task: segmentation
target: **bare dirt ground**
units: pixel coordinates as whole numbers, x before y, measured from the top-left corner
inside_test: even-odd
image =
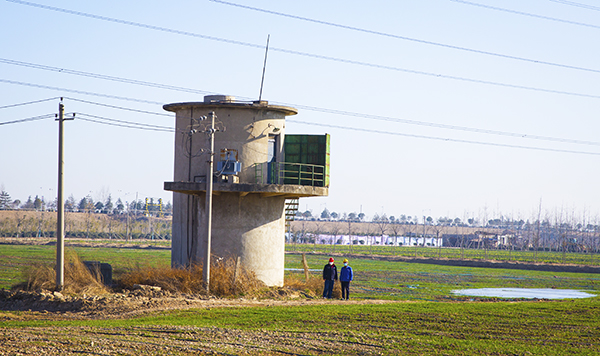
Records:
[[[358,301],[328,300],[306,296],[301,292],[295,291],[285,287],[270,290],[271,298],[263,299],[253,298],[249,299],[241,298],[232,299],[201,295],[194,295],[168,292],[157,287],[141,285],[134,291],[124,290],[120,293],[110,293],[102,295],[78,296],[70,296],[64,295],[59,292],[46,291],[36,292],[0,290],[0,310],[17,312],[24,311],[28,313],[4,313],[0,320],[36,320],[111,319],[132,317],[159,311],[172,310],[181,310],[193,308],[241,307],[268,306],[289,306],[331,304],[381,304],[390,302],[381,300],[362,300]]]
[[[311,354],[327,353],[335,350],[339,353],[365,354],[377,354],[380,346],[372,344],[338,342],[335,331],[320,333],[306,333],[302,334],[262,330],[254,331],[235,330],[213,327],[202,327],[167,325],[140,326],[130,327],[74,327],[70,326],[52,327],[0,327],[0,355],[67,355],[84,354],[107,355],[172,354],[186,355],[190,354],[254,354],[279,355],[284,354],[301,355],[309,349]],[[37,292],[12,291],[2,290],[0,296],[0,322],[13,321],[105,320],[131,318],[169,310],[184,310],[192,308],[208,309],[213,308],[317,305],[322,304],[382,304],[390,301],[371,300],[349,301],[314,299],[287,288],[273,289],[271,299],[223,299],[198,295],[177,294],[149,286],[139,286],[137,290],[94,296],[66,296],[60,293],[47,291]]]

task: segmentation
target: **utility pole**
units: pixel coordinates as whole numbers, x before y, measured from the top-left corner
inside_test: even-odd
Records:
[[[207,131],[209,143],[208,162],[208,166],[206,178],[206,193],[205,202],[206,222],[205,220],[207,242],[206,245],[206,249],[205,262],[203,270],[205,287],[208,293],[210,290],[210,276],[211,254],[212,207],[213,177],[214,144],[215,122],[216,116],[214,112],[210,112],[207,118],[211,120],[210,127]]]
[[[56,268],[56,289],[60,292],[64,286],[64,208],[63,185],[64,147],[63,137],[64,133],[63,124],[65,120],[72,120],[75,118],[65,119],[64,116],[64,106],[61,98],[57,120],[59,124],[59,135],[58,142],[59,146],[58,153],[58,181],[57,204],[57,245]]]

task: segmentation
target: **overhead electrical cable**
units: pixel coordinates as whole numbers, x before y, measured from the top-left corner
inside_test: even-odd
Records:
[[[270,14],[309,22],[355,31],[396,39],[404,40],[414,42],[446,48],[480,54],[498,57],[508,59],[563,68],[589,72],[600,73],[600,69],[594,69],[569,65],[527,58],[486,51],[436,42],[424,40],[398,35],[357,27],[304,17],[248,6],[230,2],[218,0],[208,0],[217,3],[241,8]]]
[[[590,24],[574,21],[566,20],[552,17],[540,15],[519,11],[504,8],[496,7],[468,1],[460,0],[448,0],[450,1],[463,4],[494,10],[526,16],[536,18],[558,22],[563,23],[574,25],[582,26],[591,28],[600,29],[600,26],[596,25]],[[13,1],[9,0],[7,1]]]
[[[4,79],[0,79],[0,83],[4,83],[18,85],[33,87],[44,89],[74,93],[93,96],[130,101],[158,105],[163,105],[163,103],[141,99],[129,98],[120,96],[105,94],[84,91],[58,87],[29,83]]]
[[[100,106],[117,109],[123,110],[140,113],[155,115],[161,116],[172,117],[172,114],[154,112],[136,109],[119,106],[106,104],[95,102],[80,99],[69,97],[63,97],[66,99],[89,104]]]
[[[0,125],[4,125],[20,123],[34,121],[55,117],[55,114],[44,114],[46,115],[42,115],[28,118],[10,121],[2,122],[0,122]]]
[[[0,106],[0,109],[3,109],[15,107],[27,105],[39,103],[54,100],[59,99],[59,97],[53,97],[51,98],[43,99],[39,100],[22,103],[8,105],[4,106]]]
[[[576,154],[583,154],[587,155],[600,156],[600,152],[577,151],[557,149],[537,147],[516,145],[479,141],[465,140],[431,136],[402,133],[370,129],[358,128],[347,126],[335,125],[302,121],[293,119],[288,119],[288,121],[301,124],[325,127],[363,132],[391,135],[409,137],[413,138],[435,140],[440,141],[473,144],[510,148],[524,149],[542,151]]]
[[[98,74],[89,72],[80,71],[57,67],[49,66],[28,62],[18,61],[4,58],[0,58],[0,63],[8,64],[38,69],[81,76],[114,81],[130,84],[140,85],[164,89],[182,91],[187,91],[192,93],[211,94],[211,92],[195,90],[181,87],[166,85],[158,83],[144,81]]]
[[[157,125],[148,124],[144,123],[140,123],[129,121],[120,120],[108,118],[103,116],[94,115],[86,113],[77,112],[78,116],[82,115],[93,118],[101,120],[131,125],[134,125],[142,127],[152,128],[171,131],[175,131],[175,128],[167,126]]]
[[[589,145],[600,145],[600,142],[560,138],[495,130],[474,128],[462,126],[443,124],[421,121],[397,118],[386,116],[361,113],[309,106],[291,103],[279,102],[274,101],[274,103],[312,111],[328,113],[345,116],[365,118],[382,121],[386,121],[413,125],[439,128],[453,130],[512,137],[566,143]],[[86,92],[62,88],[58,88],[26,83],[10,81],[0,79],[0,82],[6,82],[12,84],[25,85],[55,90],[59,90],[71,92],[83,93],[87,95],[93,95],[101,97],[106,97],[135,102],[147,102],[149,101],[125,97]],[[133,111],[171,117],[171,114],[160,114],[153,112],[148,112],[105,104],[90,102],[79,99],[69,98],[69,99],[98,105],[123,109]],[[163,103],[153,102],[148,103],[161,105]],[[187,91],[191,91],[195,89],[183,88]]]
[[[454,80],[517,89],[582,97],[599,99],[600,95],[595,95],[542,88],[498,82],[455,76],[383,65],[316,54],[274,47],[270,47],[270,51],[275,51],[295,55],[337,62],[400,72]],[[209,36],[183,31],[170,29],[162,27],[144,24],[95,15],[38,4],[17,0],[5,0],[7,1],[71,14],[118,23],[172,33],[200,38],[233,44],[264,50],[264,46],[261,45]]]
[[[450,79],[461,81],[518,89],[580,97],[600,99],[600,95],[595,95],[534,87],[482,80],[434,73],[407,69],[396,67],[375,64],[319,55],[313,55],[301,52],[279,49],[280,52],[295,54],[345,63],[409,73],[439,78]],[[163,85],[156,83],[128,79],[104,75],[88,72],[78,71],[18,61],[14,61],[9,59],[0,58],[0,63],[22,66],[38,69],[83,76],[132,84],[148,86],[164,89],[196,93],[207,94],[212,92],[191,89],[173,86]]]
[[[519,138],[524,138],[536,140],[585,145],[600,146],[600,142],[596,141],[591,141],[570,139],[520,133],[494,130],[484,129],[453,125],[435,123],[404,119],[395,118],[387,116],[359,113],[337,110],[283,103],[277,103],[281,105],[292,106],[301,109],[323,112],[346,116],[351,116],[361,118],[365,118],[382,121],[394,122],[422,126],[439,128],[460,131],[489,134],[493,135],[504,136]]]
[[[153,131],[168,132],[175,132],[174,128],[160,126],[154,125],[146,125],[134,122],[119,120],[111,119],[99,116],[82,113],[77,112],[77,119],[80,120],[101,124],[120,127]]]
[[[596,6],[579,3],[571,1],[561,0],[548,0],[550,1],[562,4],[578,7],[591,10],[600,11],[600,7]]]

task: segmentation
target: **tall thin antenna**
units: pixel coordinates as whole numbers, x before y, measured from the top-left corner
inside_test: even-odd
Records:
[[[269,34],[267,39],[267,43],[266,48],[264,61],[263,68],[261,83],[260,90],[259,98],[259,102],[261,101],[262,97],[262,93],[263,89],[264,79],[266,67],[267,58],[269,43],[270,38],[270,34]]]

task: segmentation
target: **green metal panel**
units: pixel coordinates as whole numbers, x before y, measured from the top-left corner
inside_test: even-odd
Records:
[[[323,181],[320,186],[329,187],[330,149],[330,134],[323,135],[285,135],[284,144],[284,152],[285,156],[284,161],[288,163],[297,163],[322,166],[324,167],[323,173]]]

